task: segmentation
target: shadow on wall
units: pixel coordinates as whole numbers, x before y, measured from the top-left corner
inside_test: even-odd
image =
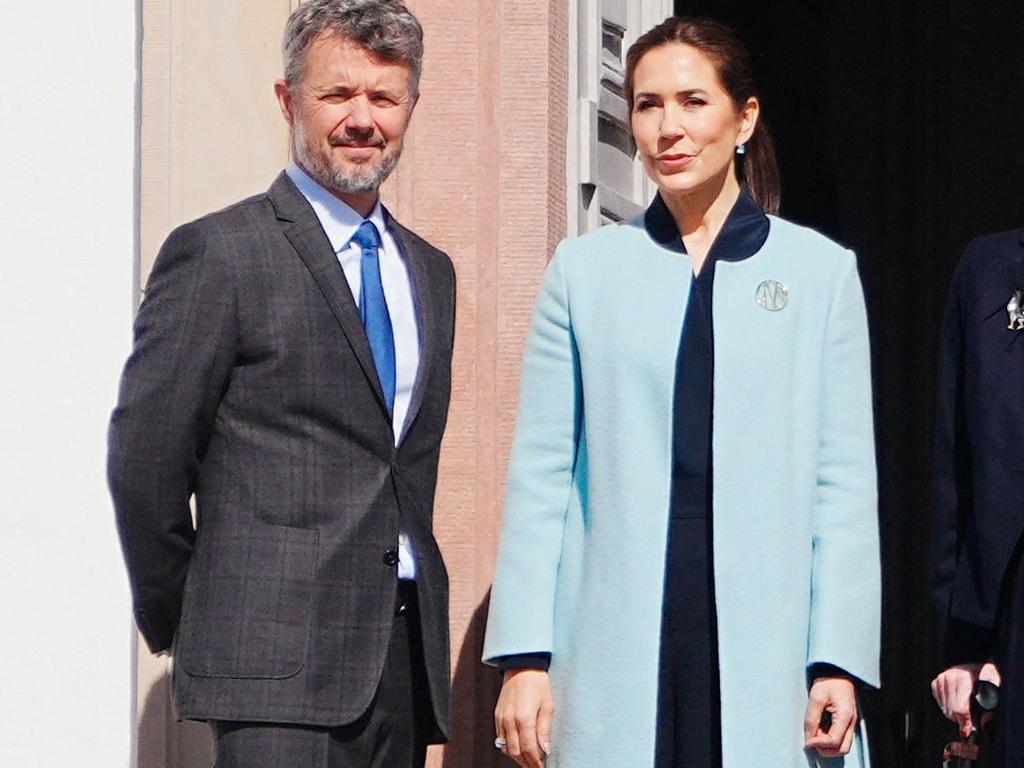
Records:
[[[211,737],[208,726],[204,723],[189,721],[176,721],[172,714],[170,674],[164,674],[158,678],[150,688],[142,707],[138,735],[138,768],[210,768],[214,762]]]
[[[493,710],[500,689],[501,677],[497,671],[480,663],[490,595],[489,591],[486,597],[474,612],[464,638],[454,672],[452,708],[452,740],[445,751],[443,768],[514,768],[515,763],[501,754],[494,746]]]

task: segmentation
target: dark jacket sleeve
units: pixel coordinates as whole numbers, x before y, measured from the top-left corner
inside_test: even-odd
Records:
[[[944,669],[955,664],[987,661],[993,652],[994,633],[990,628],[978,627],[950,618],[950,607],[957,562],[962,552],[964,531],[973,512],[972,465],[964,405],[965,281],[969,279],[971,249],[969,247],[954,275],[940,336],[933,480],[933,509],[931,531],[932,592],[935,611],[940,668]]]
[[[855,688],[862,689],[871,689],[875,687],[870,685],[841,667],[828,663],[821,662],[810,665],[807,669],[807,681],[808,689],[818,678],[845,678],[851,681]]]
[[[551,654],[546,652],[539,652],[537,653],[529,653],[515,654],[499,657],[494,660],[494,665],[502,672],[513,670],[532,669],[547,671],[550,665]]]
[[[190,506],[198,470],[233,362],[235,333],[235,292],[227,258],[216,256],[197,225],[187,225],[170,234],[156,261],[134,327],[134,346],[123,373],[118,400],[109,429],[108,477],[122,548],[128,572],[137,624],[152,652],[170,648],[179,621],[183,590],[195,537]]]

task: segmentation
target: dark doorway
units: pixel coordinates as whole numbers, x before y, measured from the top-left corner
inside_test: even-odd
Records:
[[[932,768],[940,763],[942,742],[952,735],[932,702],[928,684],[935,670],[927,585],[928,525],[936,343],[950,275],[966,243],[977,235],[1024,226],[1024,156],[1020,136],[1024,122],[1024,4],[1017,2],[967,4],[938,0],[834,0],[826,2],[708,0],[676,3],[676,13],[712,16],[737,28],[752,50],[762,85],[765,118],[776,139],[783,179],[782,216],[815,228],[856,251],[867,296],[873,342],[884,571],[882,691],[866,700],[875,768]]]

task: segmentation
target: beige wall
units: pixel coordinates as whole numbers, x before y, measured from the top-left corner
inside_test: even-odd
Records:
[[[443,761],[452,768],[486,768],[497,763],[490,714],[499,678],[479,664],[485,606],[496,550],[505,468],[515,413],[520,358],[537,284],[555,243],[566,233],[565,140],[567,129],[567,0],[412,0],[408,3],[426,28],[426,56],[421,93],[402,162],[383,194],[397,218],[449,253],[458,273],[458,317],[451,414],[443,450],[435,527],[450,569],[456,736]],[[266,188],[287,159],[287,135],[270,87],[280,71],[278,40],[292,0],[144,0],[140,284],[144,281],[163,237],[177,224]],[[145,768],[190,768],[209,764],[208,738],[203,726],[171,722],[165,661],[150,658],[142,649],[139,661],[139,764]]]
[[[272,83],[280,74],[279,42],[282,27],[296,0],[216,0],[143,0],[141,188],[141,243],[143,276],[148,273],[161,242],[173,227],[267,187],[288,156],[288,135],[273,96]]]

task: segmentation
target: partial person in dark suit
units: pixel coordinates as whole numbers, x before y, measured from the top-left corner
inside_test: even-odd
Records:
[[[982,758],[988,766],[1017,766],[1024,757],[1024,570],[1021,566],[1021,535],[1024,524],[1024,234],[1023,230],[981,237],[969,245],[954,275],[941,338],[935,461],[933,535],[933,591],[937,610],[941,671],[931,684],[934,697],[946,716],[957,723],[964,737],[980,725],[970,715],[971,694],[980,678],[1001,685],[1000,703]]]
[[[422,27],[401,3],[391,0],[310,0],[292,13],[284,35],[285,76],[274,87],[291,132],[293,161],[267,191],[176,229],[162,248],[146,289],[110,430],[109,478],[140,631],[154,652],[173,650],[177,715],[212,723],[218,768],[273,766],[422,767],[427,743],[445,740],[449,730],[448,576],[431,529],[439,450],[448,412],[456,281],[449,257],[397,223],[380,203],[378,188],[396,164],[417,97],[422,53]],[[195,493],[196,525],[188,503]]]

